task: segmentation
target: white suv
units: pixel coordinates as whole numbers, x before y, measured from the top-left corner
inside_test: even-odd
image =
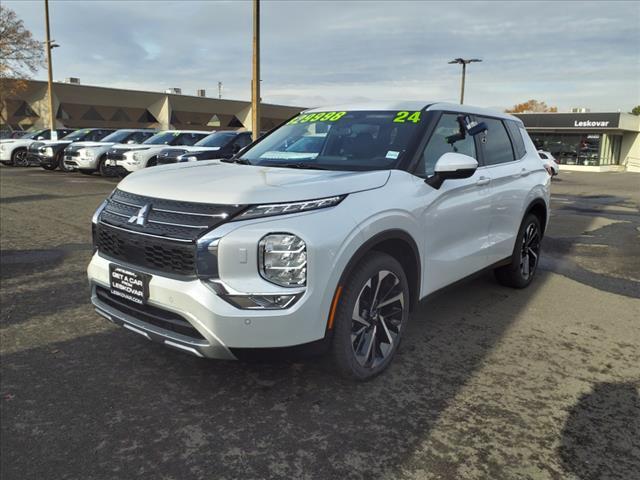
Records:
[[[83,174],[92,174],[97,171],[106,176],[105,166],[106,156],[109,149],[117,144],[140,144],[154,135],[156,131],[149,129],[122,129],[114,132],[99,141],[89,141],[75,142],[65,149],[63,159],[65,167],[67,171],[78,169]]]
[[[166,130],[158,133],[138,145],[118,144],[112,146],[107,153],[105,163],[111,173],[116,173],[125,175],[157,164],[157,154],[169,146],[191,146],[207,136],[212,132],[208,131],[194,131]]]
[[[357,380],[372,377],[387,367],[398,347],[412,309],[421,298],[482,269],[493,268],[500,283],[517,288],[527,287],[536,273],[540,252],[540,243],[548,220],[550,179],[521,121],[511,115],[453,104],[407,102],[368,106],[356,105],[307,110],[265,136],[232,159],[170,165],[136,173],[123,180],[92,217],[96,251],[88,268],[93,304],[100,315],[147,338],[201,357],[240,359],[279,347],[329,350],[339,371]]]

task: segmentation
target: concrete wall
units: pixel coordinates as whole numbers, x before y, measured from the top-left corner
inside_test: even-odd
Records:
[[[56,114],[56,127],[82,127],[143,128],[209,130],[245,128],[251,130],[251,102],[155,92],[139,91],[60,83],[54,83],[54,110]],[[16,98],[9,99],[3,109],[3,116],[13,128],[47,128],[49,119],[47,89],[47,83],[42,81],[28,81],[26,89]],[[267,104],[261,104],[261,126],[263,130],[270,129],[304,108]]]

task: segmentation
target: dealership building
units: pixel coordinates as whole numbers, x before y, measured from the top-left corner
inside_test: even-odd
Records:
[[[185,95],[177,88],[162,92],[139,91],[81,85],[78,79],[68,79],[68,82],[53,82],[53,95],[56,127],[82,128],[86,127],[179,129],[186,130],[251,129],[251,102],[205,97],[205,90],[198,90],[196,95]],[[5,100],[2,106],[2,121],[13,129],[47,128],[49,124],[47,82],[29,80],[16,97]],[[301,111],[303,108],[261,103],[261,129],[268,130]]]
[[[548,151],[553,154],[563,170],[595,171],[631,171],[640,172],[640,116],[624,113],[530,113],[516,114],[523,122],[537,148]]]

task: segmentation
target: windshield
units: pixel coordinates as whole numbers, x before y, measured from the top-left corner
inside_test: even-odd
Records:
[[[173,143],[176,138],[180,136],[181,132],[161,132],[154,135],[142,143],[144,144],[159,145],[164,145]]]
[[[194,144],[194,146],[209,147],[223,147],[237,135],[233,132],[216,132],[206,137]]]
[[[81,130],[78,130],[67,135],[60,140],[70,140],[75,141],[83,138],[91,132],[91,130],[85,129]]]
[[[127,141],[129,137],[136,133],[135,131],[125,130],[118,130],[108,135],[101,140],[101,142],[123,143]]]
[[[46,130],[36,130],[38,131],[28,133],[18,138],[25,139],[35,139],[39,136],[43,136],[48,133],[48,130],[44,129]]]
[[[320,168],[334,170],[369,170],[393,168],[402,158],[421,128],[422,119],[427,115],[420,111],[409,112],[403,111],[343,111],[339,112],[322,112],[298,115],[253,147],[243,153],[242,159],[256,165]]]

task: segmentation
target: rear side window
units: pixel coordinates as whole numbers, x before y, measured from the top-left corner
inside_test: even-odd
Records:
[[[543,159],[548,159],[547,155],[543,153],[539,153],[540,158]]]
[[[483,117],[479,117],[480,121],[485,122],[487,129],[482,138],[485,165],[493,165],[510,162],[515,160],[514,153],[510,138],[502,121],[498,119]]]
[[[517,123],[513,121],[505,121],[508,130],[511,137],[515,153],[516,160],[525,156],[526,152],[524,141],[519,127]]]

